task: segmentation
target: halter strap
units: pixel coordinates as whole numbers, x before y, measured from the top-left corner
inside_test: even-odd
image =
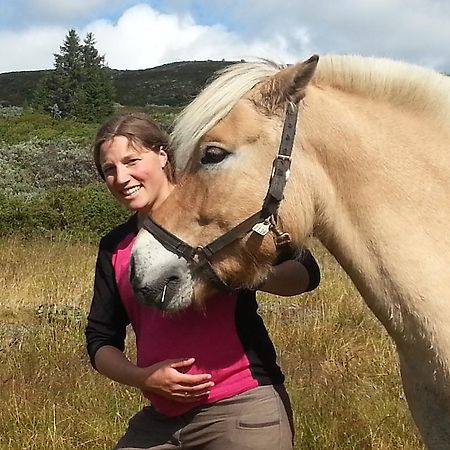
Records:
[[[253,229],[258,224],[267,223],[267,231],[276,227],[279,206],[284,197],[284,190],[290,174],[291,158],[295,136],[298,112],[298,105],[294,103],[288,103],[278,152],[273,164],[268,190],[261,209],[207,245],[194,247],[185,242],[156,223],[148,215],[143,219],[142,227],[149,232],[162,244],[168,249],[179,256],[184,258],[189,262],[200,266],[213,276],[212,281],[223,289],[232,289],[216,275],[209,259],[225,247]],[[280,245],[289,241],[286,237]]]

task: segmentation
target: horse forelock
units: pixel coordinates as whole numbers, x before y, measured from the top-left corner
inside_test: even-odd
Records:
[[[183,170],[201,137],[230,112],[234,105],[257,84],[273,75],[284,67],[267,60],[262,61],[241,63],[232,65],[217,73],[217,77],[209,84],[203,90],[180,114],[176,120],[171,138],[175,153],[175,164],[177,170]]]

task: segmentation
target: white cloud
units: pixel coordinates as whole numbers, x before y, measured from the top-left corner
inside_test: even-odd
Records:
[[[184,0],[158,0],[166,12],[162,13],[144,3],[133,6],[124,11],[116,21],[109,20],[108,15],[112,8],[131,4],[137,0],[23,0],[30,2],[36,10],[40,9],[41,17],[73,16],[100,17],[104,19],[91,22],[78,29],[81,39],[88,32],[93,32],[100,52],[105,55],[109,67],[121,69],[142,69],[177,60],[226,59],[247,59],[262,57],[290,63],[309,56],[313,53],[356,53],[366,55],[392,57],[450,72],[450,53],[447,48],[450,37],[450,2],[442,0],[340,0],[333,2],[326,0],[257,0],[212,0],[195,2],[196,9],[192,9],[192,2]],[[53,64],[53,53],[58,50],[69,27],[62,18],[54,27],[34,27],[17,31],[0,31],[0,72],[16,70],[50,68]],[[92,11],[106,8],[103,15],[94,15]],[[198,23],[205,18],[209,21],[208,25]]]
[[[31,28],[25,31],[18,33],[16,32],[0,31],[0,41],[2,44],[0,47],[0,72],[43,69],[52,68],[54,59],[53,54],[59,51],[59,47],[63,40],[66,33],[66,29],[55,27],[47,27],[43,28]]]
[[[146,5],[138,5],[127,10],[115,24],[105,21],[100,21],[89,24],[85,29],[94,33],[100,53],[105,54],[109,66],[113,68],[128,69],[140,69],[178,60],[237,59],[254,57],[269,57],[283,60],[295,58],[287,49],[287,44],[282,35],[274,36],[271,41],[256,39],[248,41],[243,39],[236,33],[229,32],[221,25],[207,26],[196,24],[190,15],[172,15],[160,13]],[[300,40],[305,40],[303,33]]]
[[[366,55],[391,57],[429,66],[441,70],[450,71],[450,52],[447,47],[450,37],[450,1],[446,0],[302,0],[216,0],[204,1],[200,0],[195,3],[203,8],[214,11],[215,16],[226,17],[234,30],[238,30],[242,40],[257,36],[261,39],[270,39],[274,32],[286,37],[287,51],[301,56],[305,56],[302,52],[304,46],[298,47],[298,42],[291,38],[299,29],[306,30],[309,40],[308,47],[315,53],[354,53]],[[189,7],[189,0],[164,0],[165,7],[172,11],[182,11]]]
[[[105,54],[108,67],[119,69],[144,69],[169,62],[183,60],[228,59],[248,59],[260,57],[271,58],[280,61],[292,61],[296,59],[295,55],[288,50],[288,42],[281,34],[273,35],[271,40],[261,39],[243,39],[238,33],[229,31],[222,25],[205,26],[197,24],[189,14],[163,14],[144,4],[127,9],[115,23],[107,20],[99,20],[90,23],[78,31],[81,38],[88,32],[93,32],[99,52]],[[51,68],[53,64],[53,53],[57,52],[68,30],[57,27],[46,27],[17,32],[0,32],[0,38],[3,44],[0,51],[0,72],[17,70]],[[300,46],[307,44],[308,38],[305,31],[300,30],[295,37]],[[21,51],[12,51],[13,47]]]

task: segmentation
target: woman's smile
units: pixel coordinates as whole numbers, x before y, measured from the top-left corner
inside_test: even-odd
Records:
[[[141,189],[142,185],[134,185],[136,186],[128,187],[126,188],[121,191],[122,195],[127,199],[135,196],[138,192]]]

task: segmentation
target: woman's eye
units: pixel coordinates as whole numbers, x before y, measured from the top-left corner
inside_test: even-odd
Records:
[[[133,165],[141,159],[139,158],[133,158],[135,159],[130,159],[127,163],[127,165]]]
[[[107,166],[102,168],[102,171],[105,176],[111,173],[112,173],[113,169],[113,167],[111,166]]]
[[[205,149],[202,159],[201,157],[201,161],[202,165],[217,164],[221,162],[227,157],[230,155],[230,152],[219,147],[210,146]]]

